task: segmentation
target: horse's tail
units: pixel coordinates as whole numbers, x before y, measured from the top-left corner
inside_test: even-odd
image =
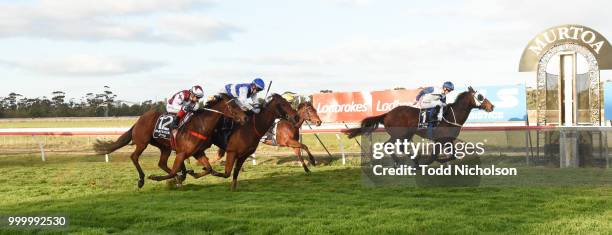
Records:
[[[108,154],[114,152],[114,151],[127,145],[131,142],[132,138],[132,131],[134,127],[133,125],[128,131],[124,133],[115,141],[107,141],[97,140],[94,144],[94,149],[97,154]]]
[[[386,113],[381,115],[376,116],[368,117],[362,120],[361,123],[360,127],[347,129],[348,130],[343,130],[342,132],[348,135],[348,138],[351,138],[375,131],[378,127],[378,125],[382,123],[387,114]]]

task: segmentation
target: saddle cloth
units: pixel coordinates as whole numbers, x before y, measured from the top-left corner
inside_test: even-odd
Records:
[[[164,139],[168,140],[172,137],[171,128],[172,125],[175,121],[176,116],[172,114],[162,114],[158,119],[155,125],[153,132],[153,138],[156,139]],[[178,126],[178,128],[182,127],[184,125],[189,121],[193,114],[194,113],[187,113],[183,119],[181,121]]]
[[[153,132],[153,138],[158,139],[166,139],[166,140],[170,139],[172,135],[171,132],[170,127],[175,120],[175,116],[171,114],[165,114],[160,116],[156,122]]]
[[[420,129],[436,127],[435,126],[439,120],[437,120],[438,108],[436,107],[432,108],[426,109],[420,109],[419,116],[418,128]]]

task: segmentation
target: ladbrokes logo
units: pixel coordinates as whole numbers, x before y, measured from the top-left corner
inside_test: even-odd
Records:
[[[393,100],[393,102],[381,102],[380,100],[376,102],[376,111],[378,112],[382,112],[389,111],[396,107],[401,106],[409,106],[413,104],[410,102],[401,102],[398,100]]]
[[[353,100],[351,103],[345,104],[327,104],[321,105],[321,103],[320,102],[317,106],[317,112],[322,113],[330,113],[351,112],[366,112],[368,111],[368,107],[366,104],[362,103],[355,103]]]

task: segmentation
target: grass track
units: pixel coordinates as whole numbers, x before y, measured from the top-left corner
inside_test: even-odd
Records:
[[[268,158],[259,166],[246,165],[246,171],[241,174],[237,193],[228,191],[229,180],[209,177],[197,180],[189,178],[184,188],[178,190],[167,187],[165,183],[147,181],[143,189],[136,189],[136,172],[126,156],[114,156],[112,163],[104,163],[101,157],[65,156],[50,156],[47,162],[40,162],[37,156],[0,156],[0,215],[29,215],[62,214],[68,216],[71,224],[66,231],[8,230],[3,227],[0,233],[29,232],[55,233],[70,232],[89,234],[113,233],[142,234],[151,232],[172,234],[277,233],[289,234],[340,233],[374,234],[383,233],[468,233],[485,232],[508,233],[610,233],[612,229],[612,187],[543,188],[410,188],[390,187],[378,188],[362,187],[358,166],[338,166],[335,161],[326,166],[314,167],[312,175],[306,177],[301,167],[286,163],[287,159]],[[157,169],[155,156],[142,156],[141,162],[147,174],[160,174],[162,170]]]

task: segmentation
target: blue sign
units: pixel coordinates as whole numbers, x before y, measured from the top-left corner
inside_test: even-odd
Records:
[[[604,111],[605,117],[604,115],[605,120],[612,120],[612,82],[608,81],[605,83],[604,90]]]
[[[527,117],[526,92],[525,84],[519,84],[517,85],[482,86],[477,87],[473,87],[475,90],[485,96],[494,106],[494,112],[487,112],[483,110],[478,110],[476,109],[472,110],[467,121],[470,122],[495,122],[518,121],[526,121]],[[457,95],[463,91],[458,89],[456,92],[449,94],[448,103],[453,102]]]

